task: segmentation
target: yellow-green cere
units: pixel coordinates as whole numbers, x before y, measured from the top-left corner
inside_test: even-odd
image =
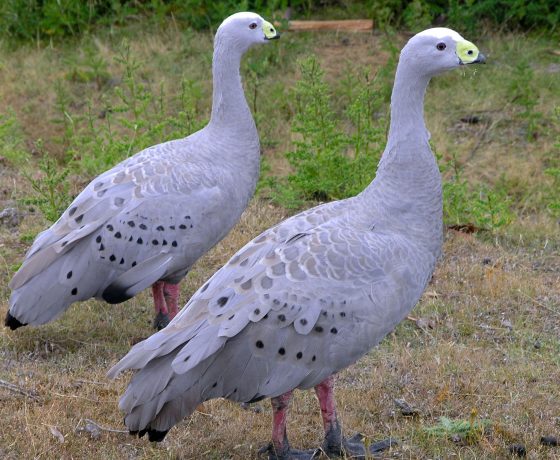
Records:
[[[457,43],[456,47],[456,51],[457,55],[463,64],[467,64],[471,63],[477,59],[479,54],[479,50],[474,44],[470,42],[465,40]]]
[[[274,27],[271,23],[267,21],[263,21],[262,26],[263,31],[266,38],[271,39],[275,38],[277,35],[277,33]]]

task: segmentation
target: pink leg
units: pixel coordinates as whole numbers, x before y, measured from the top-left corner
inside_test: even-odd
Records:
[[[168,314],[167,308],[164,295],[164,287],[165,283],[162,281],[158,281],[152,285],[152,293],[154,301],[154,304],[156,315],[160,312],[165,315]]]
[[[387,449],[398,443],[391,438],[378,442],[370,444],[368,449],[364,444],[362,435],[358,434],[349,439],[345,439],[342,434],[342,430],[336,414],[336,405],[334,397],[334,374],[315,387],[316,394],[319,400],[325,433],[322,449],[329,457],[344,456],[364,458],[368,450],[372,455]]]
[[[178,311],[178,300],[180,288],[179,290],[179,284],[171,284],[164,281],[163,292],[164,296],[167,307],[169,314],[170,319],[172,319],[177,315]]]
[[[268,460],[313,460],[317,455],[317,450],[315,449],[304,451],[291,448],[288,441],[286,430],[287,415],[289,406],[292,396],[292,390],[282,395],[271,399],[273,411],[272,443],[260,451],[260,453],[268,453]]]
[[[332,375],[315,387],[316,394],[318,398],[320,405],[323,422],[325,433],[327,433],[334,428],[335,425],[338,424],[336,412],[336,405],[334,397],[334,377]]]
[[[158,281],[152,285],[152,292],[154,300],[154,304],[156,315],[154,319],[153,326],[155,329],[160,330],[167,326],[169,322],[169,314],[167,306],[165,297],[164,288],[165,283],[162,281]]]
[[[271,399],[273,414],[272,445],[277,454],[277,455],[289,450],[289,446],[286,431],[287,414],[292,395],[292,390],[282,395]]]

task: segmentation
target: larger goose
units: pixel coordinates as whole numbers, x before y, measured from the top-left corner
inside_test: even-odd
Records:
[[[182,312],[167,328],[135,346],[109,373],[112,378],[125,369],[138,369],[120,402],[127,428],[141,435],[148,433],[150,440],[161,441],[171,427],[193,412],[200,402],[219,397],[246,402],[272,397],[273,427],[269,456],[274,459],[311,458],[313,453],[291,449],[286,432],[287,411],[293,390],[315,388],[319,400],[325,431],[323,450],[329,455],[365,455],[365,448],[359,437],[344,439],[337,416],[333,391],[333,376],[368,352],[402,321],[418,301],[431,276],[442,248],[442,194],[440,174],[429,144],[429,134],[424,123],[422,103],[430,77],[466,64],[484,62],[484,57],[475,46],[450,29],[436,28],[424,31],[411,38],[401,52],[391,100],[391,120],[387,145],[373,182],[357,197],[322,205],[299,214],[264,232],[240,250],[196,292]]]
[[[205,128],[185,138],[163,143],[139,152],[93,180],[77,197],[56,223],[36,238],[21,267],[10,282],[12,293],[5,325],[13,329],[26,325],[39,325],[54,320],[74,302],[95,297],[111,303],[121,303],[151,285],[156,313],[155,326],[160,330],[177,314],[178,284],[196,260],[223,238],[238,220],[253,194],[258,176],[260,157],[259,139],[255,124],[244,96],[239,70],[242,56],[252,46],[279,37],[273,26],[257,14],[245,12],[234,14],[223,21],[215,36],[213,63],[213,99],[211,119]]]

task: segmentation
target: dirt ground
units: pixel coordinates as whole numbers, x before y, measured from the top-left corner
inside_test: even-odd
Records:
[[[475,234],[446,230],[444,253],[425,295],[409,317],[375,349],[337,377],[337,403],[346,434],[360,432],[373,441],[391,436],[399,440],[399,445],[382,454],[381,458],[418,459],[508,459],[525,449],[527,459],[560,459],[560,447],[542,445],[542,436],[560,437],[560,264],[558,223],[541,212],[522,214],[506,231]],[[42,327],[0,332],[0,458],[79,459],[83,458],[174,459],[254,459],[270,437],[271,408],[267,400],[246,410],[226,400],[209,401],[201,411],[171,430],[164,443],[151,445],[147,440],[134,438],[126,433],[116,404],[129,376],[110,382],[104,374],[137,340],[151,333],[152,306],[148,291],[121,305],[113,306],[92,300],[74,305],[57,321]],[[429,90],[426,116],[437,151],[446,154],[455,148],[466,161],[466,178],[493,182],[502,170],[518,178],[542,173],[543,161],[536,153],[551,148],[555,139],[548,137],[524,145],[507,103],[493,118],[495,122],[477,145],[483,127],[460,124],[459,117],[475,110],[489,110],[487,99],[460,104],[457,90],[446,92],[457,80],[447,79]],[[48,224],[33,206],[20,203],[30,185],[13,164],[0,158],[0,210],[17,205],[24,219],[16,226],[0,225],[0,317],[8,310],[8,283],[34,236]],[[289,211],[256,197],[232,232],[194,267],[180,290],[184,301],[241,246],[262,231],[289,215]],[[32,153],[34,140],[40,137],[56,149],[61,147],[53,138],[59,131],[41,123],[55,97],[39,74],[47,62],[42,60],[35,70],[29,70],[28,82],[10,94],[2,92],[6,106],[15,106],[25,133],[25,148]],[[332,82],[342,77],[346,65],[382,65],[388,57],[369,37],[348,35],[305,41],[303,48],[317,53]],[[291,445],[302,448],[318,447],[323,437],[317,401],[312,392],[298,392],[293,402],[288,426]],[[471,424],[467,432],[450,428],[437,435],[429,429],[439,424],[442,417]],[[273,168],[286,166],[275,154],[282,151],[281,143],[267,150]],[[174,42],[163,38],[156,48],[172,47]],[[407,412],[394,401],[404,399],[412,410]],[[17,80],[14,69],[6,81],[12,85]],[[450,103],[443,109],[437,105],[440,99]],[[294,79],[294,72],[281,78]],[[488,38],[487,45],[500,41]]]

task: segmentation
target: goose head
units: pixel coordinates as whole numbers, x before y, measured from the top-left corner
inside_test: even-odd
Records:
[[[428,77],[431,77],[463,65],[485,63],[486,58],[478,49],[474,44],[466,40],[458,33],[452,29],[444,28],[432,28],[421,32],[412,37],[401,51],[400,62],[413,68],[415,72]]]
[[[216,40],[220,39],[223,42],[227,42],[243,52],[244,52],[254,45],[265,43],[271,40],[278,39],[280,35],[271,23],[263,19],[260,15],[250,12],[240,12],[227,17],[219,27],[216,34]]]

